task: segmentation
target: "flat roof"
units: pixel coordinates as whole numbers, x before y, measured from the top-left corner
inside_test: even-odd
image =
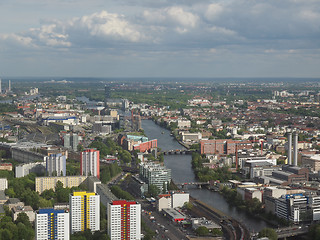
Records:
[[[180,212],[175,209],[171,208],[166,208],[162,210],[165,211],[168,215],[174,219],[184,219],[185,217],[186,216],[180,213]]]

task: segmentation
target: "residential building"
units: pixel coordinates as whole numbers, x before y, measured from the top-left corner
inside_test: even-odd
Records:
[[[56,177],[36,177],[35,182],[35,190],[40,194],[45,190],[51,189],[55,189],[55,187],[58,181],[60,181],[63,185],[63,187],[68,187],[70,188],[79,186],[82,183],[86,180],[87,176],[58,176]]]
[[[244,140],[240,141],[241,140],[222,139],[219,139],[215,140],[201,140],[200,142],[200,146],[201,154],[225,154],[229,155],[230,154],[235,154],[237,150],[238,151],[244,149],[252,149],[252,145],[251,141]]]
[[[32,207],[30,206],[16,206],[12,208],[13,221],[16,221],[17,218],[20,213],[25,213],[28,217],[30,222],[33,222],[35,219],[35,212],[34,212]]]
[[[79,136],[77,134],[73,133],[74,134],[68,134],[64,135],[64,147],[70,149],[75,150],[73,151],[77,151],[77,148],[79,144]]]
[[[312,171],[315,172],[319,172],[320,170],[320,154],[316,154],[314,155],[302,155],[301,159],[302,163],[302,166],[308,168]]]
[[[157,205],[158,211],[162,211],[163,209],[172,208],[183,207],[185,203],[189,202],[189,193],[181,192],[172,192],[168,194],[162,194],[158,196],[159,200],[158,198]]]
[[[2,191],[8,188],[8,183],[7,178],[0,178],[0,191]]]
[[[22,202],[17,198],[10,198],[5,202],[5,206],[6,204],[10,210],[14,207],[23,206],[24,206],[24,202]]]
[[[158,196],[159,198],[157,202],[157,208],[160,213],[163,209],[172,208],[172,201],[171,194],[162,194]]]
[[[118,200],[108,204],[108,214],[107,212],[108,220],[108,224],[107,228],[108,234],[111,240],[123,240],[127,239],[134,240],[141,240],[141,205],[134,201]]]
[[[93,232],[100,230],[100,196],[95,193],[91,192],[87,192],[73,192],[69,197],[70,210],[70,214],[71,234],[89,229]]]
[[[46,157],[45,156],[46,165],[46,169],[49,176],[66,176],[66,156],[61,154],[51,154],[50,156]]]
[[[1,163],[0,166],[0,170],[3,170],[12,171],[12,163]]]
[[[179,129],[186,128],[190,128],[191,126],[191,121],[186,119],[180,119],[177,121],[177,125]]]
[[[36,213],[35,218],[35,230],[36,240],[52,240],[50,239],[59,240],[69,240],[70,238],[70,226],[69,213],[64,211],[65,210],[45,209],[41,209]]]
[[[95,176],[99,178],[100,178],[100,164],[99,151],[94,149],[90,149],[86,150],[81,153],[80,168],[80,174],[86,176]]]
[[[21,164],[16,166],[15,169],[15,177],[18,178],[23,177],[31,173],[33,173],[44,174],[46,171],[46,162],[33,162],[35,163]]]
[[[137,150],[141,152],[144,152],[149,151],[153,149],[156,149],[157,147],[157,139],[155,139],[148,141],[133,145],[133,150]]]
[[[185,203],[188,203],[189,201],[189,193],[183,192],[173,192],[171,193],[172,197],[172,208],[183,207]]]
[[[200,132],[196,133],[185,132],[181,132],[182,141],[185,142],[199,142],[202,138],[202,134]]]

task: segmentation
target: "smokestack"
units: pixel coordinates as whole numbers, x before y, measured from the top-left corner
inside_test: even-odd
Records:
[[[296,166],[297,166],[298,158],[298,134],[296,130],[293,134],[293,165]]]
[[[287,149],[288,157],[288,165],[292,165],[292,133],[290,129],[287,130],[288,144],[288,151]]]

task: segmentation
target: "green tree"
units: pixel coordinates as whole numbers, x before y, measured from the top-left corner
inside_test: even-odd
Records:
[[[205,226],[201,226],[197,228],[195,232],[196,232],[197,235],[201,236],[205,236],[209,234],[209,232],[208,228],[205,227]]]
[[[32,227],[30,222],[29,218],[26,213],[22,212],[20,213],[19,213],[15,222],[16,224],[21,223],[25,225],[26,227],[30,227],[30,228]]]
[[[313,240],[320,240],[320,224],[314,224],[310,226],[309,229],[308,235],[308,239]]]
[[[266,228],[262,229],[259,233],[259,237],[267,237],[271,240],[277,240],[278,238],[278,236],[275,230],[271,228]]]
[[[13,234],[14,233],[10,232],[10,230],[6,229],[0,229],[0,239],[6,240],[10,240],[13,239]]]
[[[164,181],[163,183],[162,192],[163,194],[167,193],[167,185]]]
[[[19,223],[17,224],[18,230],[18,239],[31,240],[35,239],[34,238],[34,231],[30,226],[30,228],[25,226],[23,223]]]
[[[157,197],[159,195],[160,191],[160,190],[156,185],[150,184],[148,190],[148,195],[152,197]]]
[[[78,143],[77,150],[77,151],[82,152],[80,151],[84,151],[84,149],[83,145],[79,144]]]
[[[189,210],[191,210],[193,208],[193,204],[190,202],[185,202],[184,205],[185,208]]]

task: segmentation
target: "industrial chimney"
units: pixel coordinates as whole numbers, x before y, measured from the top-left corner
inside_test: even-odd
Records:
[[[296,129],[293,133],[293,165],[296,166],[297,166],[298,160],[298,133]]]
[[[287,149],[288,157],[288,165],[292,165],[292,134],[291,129],[287,129],[288,145],[288,151]]]

